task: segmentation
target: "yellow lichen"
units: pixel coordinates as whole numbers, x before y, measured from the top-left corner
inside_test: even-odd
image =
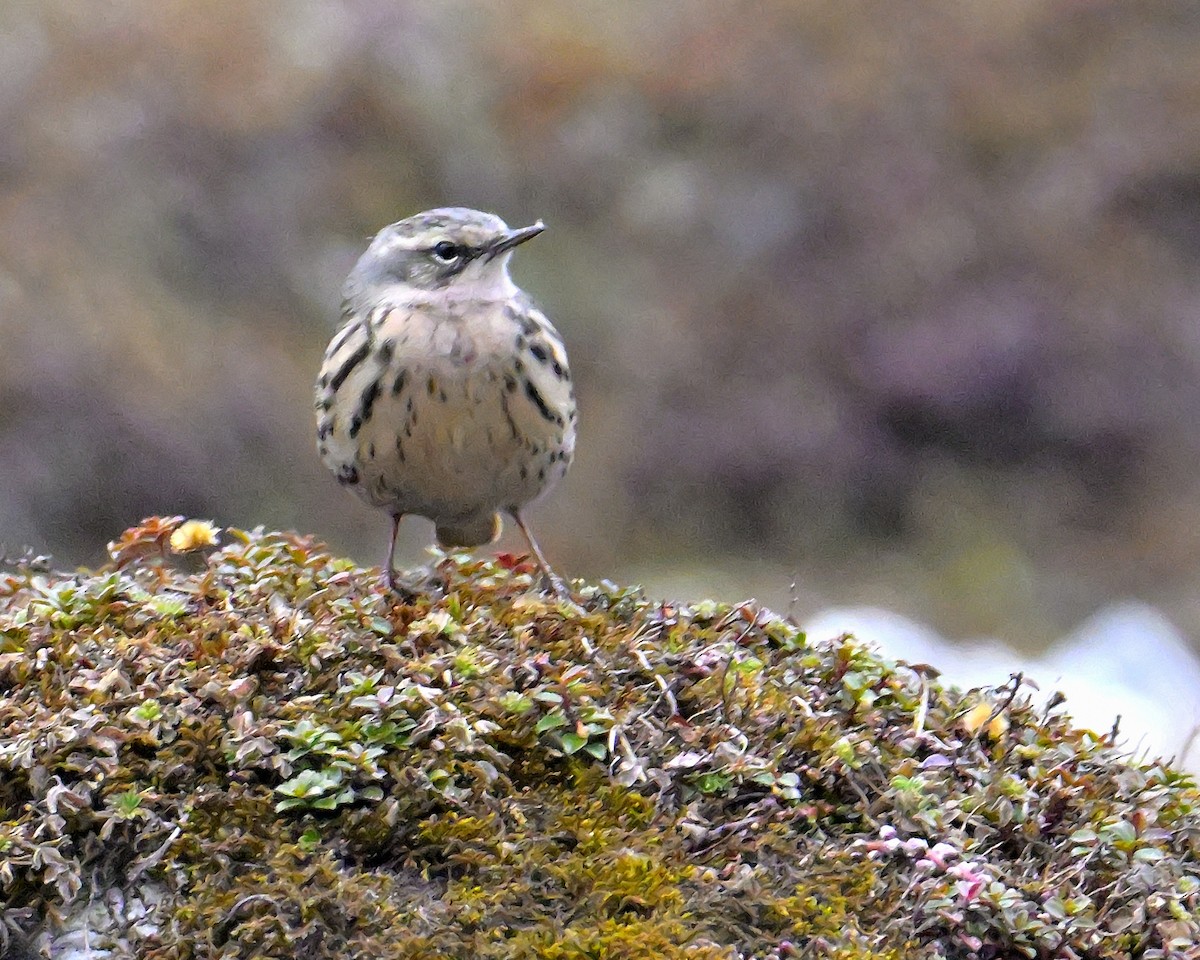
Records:
[[[218,542],[219,528],[209,521],[189,520],[182,524],[170,535],[169,542],[170,547],[173,552],[179,554],[190,552],[207,547],[215,546]]]

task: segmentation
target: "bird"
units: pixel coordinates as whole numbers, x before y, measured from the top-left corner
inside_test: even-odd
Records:
[[[437,542],[445,549],[472,548],[493,542],[500,535],[503,513],[514,518],[544,579],[559,597],[569,598],[569,591],[546,559],[526,519],[525,508],[564,477],[574,458],[577,419],[576,396],[563,340],[546,315],[509,275],[514,249],[544,232],[543,221],[515,229],[493,214],[458,206],[426,210],[384,227],[375,236],[345,281],[339,325],[325,352],[315,390],[318,454],[340,483],[392,518],[382,580],[390,591],[403,593],[394,565],[397,534],[403,517],[414,514],[434,522]]]

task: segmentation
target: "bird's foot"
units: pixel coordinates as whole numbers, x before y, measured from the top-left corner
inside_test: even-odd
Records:
[[[394,569],[389,567],[383,573],[382,582],[386,591],[396,596],[402,603],[412,604],[423,597],[430,599],[436,599],[448,592],[448,579],[445,574],[437,570],[426,570],[410,576],[400,577]]]
[[[565,582],[550,569],[542,569],[539,576],[534,582],[535,587],[543,592],[551,592],[560,605],[568,609],[575,615],[583,615],[584,610]]]

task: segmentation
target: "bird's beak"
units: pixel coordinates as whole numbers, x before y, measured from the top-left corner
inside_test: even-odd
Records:
[[[543,222],[539,220],[531,226],[509,230],[504,236],[493,244],[489,251],[490,257],[494,257],[512,249],[518,245],[531,239],[545,230]]]

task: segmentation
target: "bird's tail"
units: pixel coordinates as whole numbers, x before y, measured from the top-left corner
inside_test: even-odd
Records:
[[[436,528],[436,539],[443,548],[472,548],[493,542],[499,536],[502,525],[501,517],[497,512],[470,518],[464,521],[451,524],[439,524]]]

